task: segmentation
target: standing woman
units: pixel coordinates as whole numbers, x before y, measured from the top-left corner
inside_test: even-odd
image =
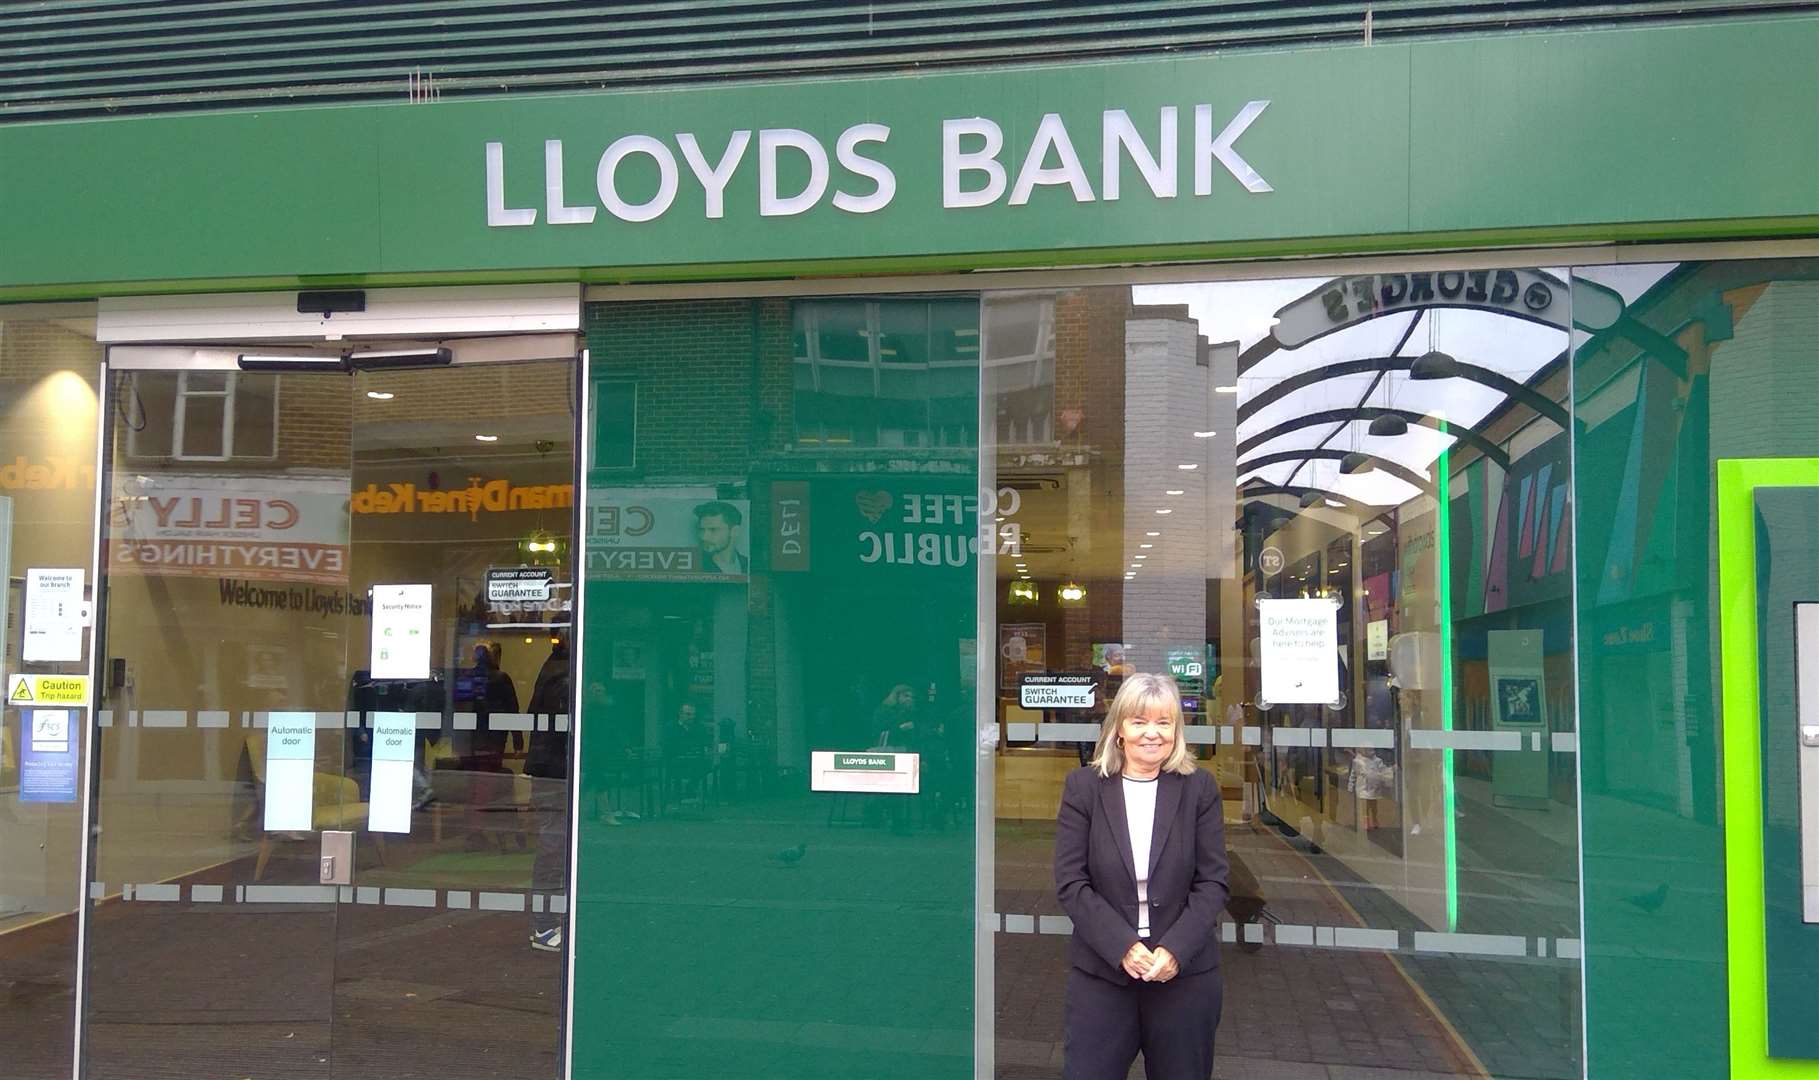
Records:
[[[1149,1080],[1208,1080],[1212,1075],[1215,1031],[1221,1014],[1222,986],[1214,918],[1226,903],[1228,868],[1219,785],[1188,753],[1178,692],[1172,679],[1155,673],[1128,676],[1107,712],[1092,763],[1067,774],[1058,818],[1054,867],[1058,899],[1073,923],[1066,1002],[1065,1080],[1123,1080],[1140,1049]]]

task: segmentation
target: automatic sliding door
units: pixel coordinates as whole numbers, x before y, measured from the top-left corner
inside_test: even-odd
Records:
[[[559,1075],[564,981],[573,570],[574,362],[567,359],[358,374],[353,381],[350,595],[364,601],[350,645],[348,777],[368,811],[374,863],[363,863],[339,922],[334,984],[336,1076],[364,1080],[423,1074],[445,1080],[550,1080]]]
[[[204,370],[124,372],[112,385],[99,731],[85,1076],[101,1078],[252,1076],[282,1080],[385,1080],[404,1075],[545,1080],[559,1075],[566,898],[575,363],[569,359],[357,374]]]

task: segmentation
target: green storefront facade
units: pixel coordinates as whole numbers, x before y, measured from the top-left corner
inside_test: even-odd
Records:
[[[1044,889],[1049,792],[1100,716],[1022,706],[1021,676],[1091,670],[1102,700],[1122,661],[1177,673],[1237,824],[1256,828],[1255,871],[1274,920],[1232,920],[1219,1076],[1756,1077],[1819,1073],[1800,1006],[1819,984],[1802,903],[1797,529],[1792,497],[1816,482],[1819,394],[1806,370],[1819,343],[1819,19],[1790,13],[1738,21],[693,88],[0,124],[0,378],[13,383],[0,453],[13,588],[5,674],[85,678],[64,722],[10,687],[0,901],[0,1027],[26,1064],[4,1076],[261,1076],[926,1077],[1059,1075],[1060,912]],[[1247,607],[1294,594],[1339,596],[1343,703],[1270,716]],[[430,659],[384,673],[385,587],[433,580]],[[45,567],[78,567],[73,653],[37,639],[41,626]],[[914,783],[851,777],[828,753],[915,759]],[[269,743],[308,716],[314,768]],[[1320,369],[1345,364],[1346,400],[1320,399]],[[524,929],[558,935],[529,969]],[[1187,550],[1159,523],[1198,522]],[[398,716],[410,754],[382,750]],[[1384,447],[1428,438],[1417,462]]]

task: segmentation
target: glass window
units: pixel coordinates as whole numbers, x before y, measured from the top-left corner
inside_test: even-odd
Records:
[[[609,469],[630,469],[636,465],[638,383],[628,380],[603,380],[594,388],[599,395],[595,402],[593,467]]]
[[[594,399],[631,380],[645,396],[636,431],[637,478],[597,467],[587,477],[582,777],[575,983],[574,1073],[658,1078],[945,1077],[971,1076],[974,1032],[973,742],[978,514],[976,299],[920,298],[846,301],[730,300],[591,304],[586,322]]]
[[[85,759],[89,730],[76,718],[65,727],[56,715],[8,704],[0,718],[0,1044],[9,1077],[71,1076],[78,913],[83,895],[80,866],[82,835],[79,763]],[[33,568],[80,568],[91,587],[100,350],[95,342],[93,307],[74,304],[55,315],[36,305],[32,317],[16,317],[0,306],[0,558],[10,584],[0,591],[0,658],[7,675],[82,673],[87,653],[81,642],[73,663],[26,661],[20,645],[24,579]]]
[[[1089,288],[986,296],[984,353],[1002,524],[1018,541],[996,553],[990,718],[1000,733],[989,776],[994,792],[996,1063],[1003,1076],[1060,1076],[1071,926],[1050,877],[1062,781],[1095,759],[1110,699],[1137,672],[1172,678],[1181,700],[1191,758],[1222,790],[1231,893],[1210,947],[1223,949],[1224,1014],[1216,1045],[1234,1075],[1346,1066],[1432,1076],[1580,1076],[1578,807],[1575,782],[1567,275],[1561,270],[1517,270]],[[1092,690],[1057,701],[1028,693],[1061,675],[1086,679]]]
[[[1724,1075],[1746,1062],[1814,1056],[1801,983],[1815,969],[1804,916],[1798,771],[1808,768],[1796,729],[1793,610],[1819,590],[1806,575],[1819,559],[1811,544],[1819,417],[1813,386],[1819,259],[1766,259],[1583,267],[1575,270],[1575,454],[1581,516],[1577,550],[1585,858],[1586,994],[1594,1067],[1637,1075]],[[1745,998],[1767,1011],[1753,1024],[1731,1025],[1726,1010]],[[1710,911],[1758,911],[1761,926],[1727,929]]]
[[[186,371],[169,375],[144,373],[131,376],[125,451],[133,458],[173,458],[183,461],[217,462],[238,459],[269,460],[277,454],[277,380],[272,374],[213,371]]]
[[[978,377],[978,303],[922,298],[870,300],[802,301],[792,305],[797,442],[803,446],[856,446],[886,448],[961,447],[976,445]]]

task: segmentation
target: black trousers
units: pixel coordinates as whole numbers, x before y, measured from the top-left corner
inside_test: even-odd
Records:
[[[1066,990],[1064,1078],[1068,1080],[1124,1080],[1139,1050],[1143,1053],[1148,1080],[1210,1080],[1213,1068],[1215,1032],[1221,1015],[1223,986],[1219,967],[1198,974],[1180,975],[1166,983],[1136,983],[1120,986],[1072,968]]]

